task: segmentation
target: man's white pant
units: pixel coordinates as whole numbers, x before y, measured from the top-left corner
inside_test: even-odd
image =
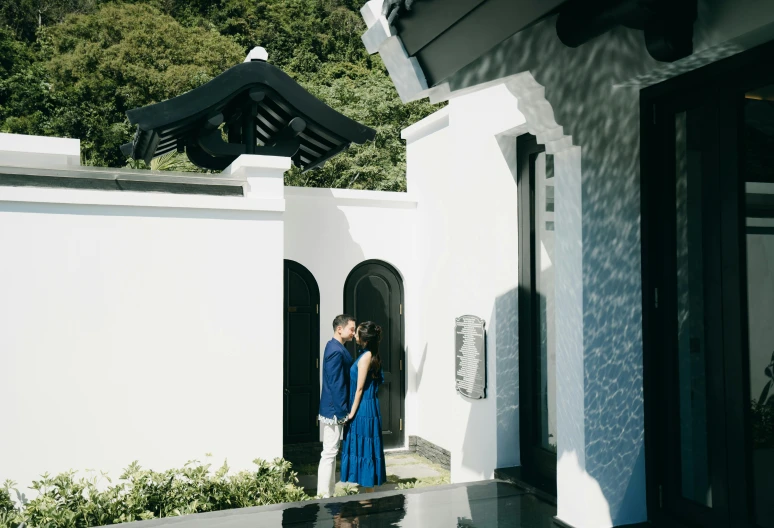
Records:
[[[338,452],[342,429],[342,425],[323,424],[323,448],[318,469],[318,473],[317,494],[324,498],[328,498],[334,496],[335,481],[336,483],[335,474],[336,459]]]

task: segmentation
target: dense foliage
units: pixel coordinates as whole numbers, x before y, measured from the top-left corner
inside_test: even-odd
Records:
[[[0,490],[0,528],[38,527],[57,528],[79,528],[236,508],[305,500],[309,498],[297,484],[297,479],[288,462],[278,459],[271,463],[256,459],[256,470],[230,474],[226,464],[213,472],[209,464],[191,462],[182,468],[159,472],[143,469],[135,462],[121,475],[119,483],[101,486],[98,477],[78,478],[70,472],[51,477],[46,475],[32,485],[38,496],[28,500],[8,482]],[[18,506],[11,499],[12,495],[20,500]]]
[[[0,131],[81,138],[84,164],[119,166],[127,164],[118,147],[131,139],[133,131],[125,117],[126,110],[173,97],[204,83],[242,60],[250,48],[260,44],[268,50],[270,62],[283,70],[333,108],[378,130],[375,142],[352,147],[318,170],[302,174],[298,170],[289,172],[286,183],[296,185],[405,190],[405,148],[399,136],[401,130],[437,109],[425,101],[402,105],[379,57],[367,55],[360,38],[366,28],[358,12],[361,0],[151,0],[117,3],[94,0],[0,0]],[[175,168],[192,169],[181,163],[164,163]]]

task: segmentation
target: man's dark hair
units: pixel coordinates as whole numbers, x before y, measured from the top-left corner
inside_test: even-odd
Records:
[[[342,326],[340,327],[345,327],[349,321],[355,321],[355,318],[347,314],[341,314],[334,318],[333,323],[333,329],[335,333],[337,327]]]

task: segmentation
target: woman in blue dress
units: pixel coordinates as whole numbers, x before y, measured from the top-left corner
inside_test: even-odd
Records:
[[[350,412],[347,418],[347,426],[344,433],[342,449],[341,476],[342,482],[356,483],[368,492],[373,492],[374,487],[386,483],[386,471],[382,439],[382,427],[379,401],[377,396],[378,386],[384,381],[379,346],[382,331],[379,325],[370,321],[359,324],[354,337],[361,352],[350,370]]]

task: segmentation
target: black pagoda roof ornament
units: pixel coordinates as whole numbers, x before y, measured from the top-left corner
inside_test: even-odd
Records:
[[[186,153],[191,162],[203,169],[224,170],[241,154],[253,154],[290,157],[296,166],[305,171],[320,166],[327,160],[347,148],[351,142],[361,144],[375,138],[375,130],[350,119],[317,99],[281,70],[267,63],[265,50],[259,47],[252,50],[243,63],[232,67],[202,86],[169,100],[125,112],[130,123],[138,126],[133,141],[120,147],[124,155],[149,163],[153,158],[175,150]]]

